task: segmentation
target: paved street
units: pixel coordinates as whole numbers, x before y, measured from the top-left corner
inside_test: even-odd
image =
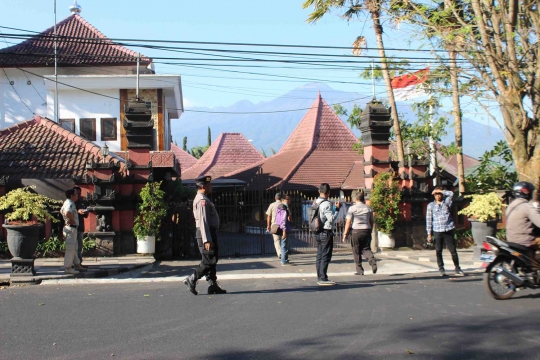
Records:
[[[102,359],[111,357],[125,359],[339,359],[537,359],[540,345],[539,309],[540,293],[525,291],[508,301],[493,301],[484,290],[481,275],[472,275],[462,278],[444,278],[427,274],[334,277],[340,284],[334,287],[319,287],[309,278],[222,280],[221,284],[230,294],[209,296],[205,294],[206,283],[200,282],[199,288],[204,293],[194,297],[180,282],[120,284],[45,285],[7,288],[0,291],[0,342],[2,359]]]

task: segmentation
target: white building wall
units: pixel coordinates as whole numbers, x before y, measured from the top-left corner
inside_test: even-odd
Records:
[[[0,69],[0,129],[2,129],[33,118],[33,115],[46,116],[54,120],[54,101],[47,101],[47,93],[44,80],[41,76],[50,75],[54,75],[54,68],[50,67],[46,68],[25,68],[22,70],[14,68],[6,68]],[[110,66],[106,67],[67,67],[58,69],[58,75],[131,75],[136,73],[136,67],[130,66]],[[62,104],[61,92],[59,92],[59,103]],[[13,81],[13,85],[9,84]],[[54,100],[54,96],[50,99]]]
[[[111,151],[120,151],[120,111],[119,90],[107,89],[93,89],[92,91],[101,95],[94,94],[79,90],[59,90],[58,96],[59,98],[59,119],[75,119],[75,130],[76,134],[80,135],[80,118],[96,118],[96,139],[94,143],[99,146],[103,146],[106,142]],[[101,141],[101,118],[116,118],[117,136],[117,141]],[[54,92],[50,91],[47,94],[47,102],[54,105]],[[52,109],[47,117],[52,118]]]

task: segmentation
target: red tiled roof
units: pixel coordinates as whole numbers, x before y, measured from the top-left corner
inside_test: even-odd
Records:
[[[194,179],[200,176],[207,175],[217,178],[236,170],[259,162],[264,159],[261,153],[240,133],[222,133],[198,161],[191,167],[182,173],[182,179]]]
[[[81,66],[94,65],[98,66],[109,65],[135,65],[137,61],[137,53],[114,43],[98,30],[77,14],[73,14],[57,24],[57,34],[59,39],[57,43],[59,66]],[[45,67],[54,66],[54,26],[18,44],[0,50],[0,67],[34,67],[41,66]],[[141,57],[141,65],[148,65],[153,61],[147,57]]]
[[[92,160],[96,162],[101,161],[100,147],[59,126],[51,120],[35,116],[33,119],[0,131],[0,176],[8,176],[12,179],[66,179],[84,175],[86,171],[86,163]],[[109,155],[105,160],[117,163],[120,161]]]
[[[188,153],[174,144],[171,144],[171,151],[175,154],[176,158],[180,164],[180,167],[181,171],[185,171],[191,167],[197,162],[197,158]]]
[[[448,158],[444,158],[442,154],[439,151],[437,155],[438,166],[442,169],[446,171],[451,174],[457,178],[458,177],[457,162],[457,155],[452,155]],[[463,154],[463,165],[465,171],[476,166],[480,164],[480,161],[465,154]]]
[[[317,99],[288,139],[278,153],[266,159],[262,163],[224,175],[228,178],[235,178],[246,181],[257,180],[255,167],[262,166],[262,171],[265,176],[264,187],[269,188],[276,187],[286,190],[314,190],[323,182],[327,182],[334,189],[343,188],[344,182],[348,179],[347,188],[358,188],[364,186],[364,177],[350,176],[353,165],[357,164],[363,176],[363,157],[353,150],[353,145],[357,142],[357,138],[352,132],[321,97],[320,93]]]

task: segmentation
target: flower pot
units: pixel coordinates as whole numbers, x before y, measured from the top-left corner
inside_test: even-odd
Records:
[[[154,254],[155,252],[155,236],[147,236],[145,237],[137,237],[137,253],[144,254]]]
[[[483,222],[473,219],[468,218],[471,224],[471,231],[473,239],[477,246],[474,248],[473,259],[479,260],[482,252],[483,244],[487,236],[495,237],[496,233],[497,220],[492,220],[485,222]]]
[[[7,231],[7,241],[9,249],[14,259],[33,259],[33,255],[39,243],[39,234],[40,230],[43,226],[43,224],[22,225],[16,225],[4,224],[3,226]]]
[[[394,248],[395,246],[395,240],[392,235],[393,234],[389,234],[378,231],[378,246],[381,248]]]

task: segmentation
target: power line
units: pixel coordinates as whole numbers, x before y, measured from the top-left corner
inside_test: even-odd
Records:
[[[264,111],[258,112],[233,112],[211,111],[196,110],[184,109],[180,109],[168,107],[164,107],[167,109],[172,110],[188,112],[207,113],[224,114],[261,114],[278,113],[293,112],[297,111],[308,110],[312,107],[306,108],[293,109],[285,110]],[[68,84],[59,81],[56,83],[78,90],[107,98],[113,99],[121,102],[123,101],[119,98],[99,93]],[[372,97],[369,95],[354,99],[330,104],[331,106],[341,104],[348,103]],[[54,82],[54,80],[42,76],[21,68],[17,68],[22,71],[41,78]],[[376,95],[384,93],[385,92],[381,92]]]

